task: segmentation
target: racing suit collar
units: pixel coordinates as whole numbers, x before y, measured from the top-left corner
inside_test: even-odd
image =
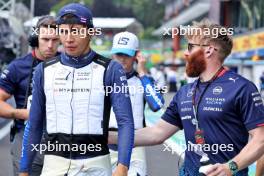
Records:
[[[76,68],[80,68],[85,66],[91,63],[96,53],[92,50],[89,50],[91,51],[87,53],[87,54],[76,57],[71,56],[65,53],[65,52],[61,54],[61,60],[62,64],[72,67]]]

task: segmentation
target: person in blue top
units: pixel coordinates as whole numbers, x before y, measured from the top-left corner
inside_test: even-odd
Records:
[[[29,120],[26,127],[23,140],[23,149],[21,158],[20,175],[27,176],[31,168],[32,162],[38,146],[41,150],[45,152],[42,176],[75,175],[87,175],[91,176],[95,175],[108,176],[112,175],[108,145],[107,144],[109,118],[111,106],[116,114],[119,132],[118,164],[117,168],[113,174],[115,176],[126,176],[130,161],[134,138],[134,125],[130,99],[128,93],[124,92],[117,92],[109,91],[114,85],[119,87],[126,86],[127,82],[124,70],[119,63],[106,58],[98,54],[90,48],[91,32],[93,28],[92,15],[88,7],[78,3],[70,3],[60,9],[57,16],[57,22],[59,26],[59,31],[60,39],[64,48],[65,52],[59,56],[51,59],[39,65],[36,70],[34,75],[33,90],[33,98],[31,107]],[[40,141],[43,128],[44,130],[45,145],[40,145]]]
[[[264,155],[257,161],[256,168],[256,176],[262,176],[264,173]],[[264,72],[262,72],[262,75],[260,77],[260,91],[262,99],[263,99],[264,95]]]
[[[223,63],[226,57],[230,54],[232,47],[232,40],[229,35],[219,31],[225,31],[225,28],[213,23],[208,20],[204,20],[194,24],[191,29],[200,29],[201,33],[195,33],[187,35],[188,45],[188,50],[185,51],[186,65],[186,72],[189,77],[200,77],[194,83],[188,84],[180,88],[157,124],[153,126],[137,130],[135,134],[135,145],[153,145],[161,143],[178,131],[184,129],[186,144],[185,160],[183,165],[180,170],[180,176],[198,176],[200,168],[205,169],[200,165],[206,163],[208,167],[202,172],[208,176],[248,176],[248,166],[261,157],[264,151],[264,107],[259,93],[256,87],[253,83],[239,75],[223,67]],[[109,139],[109,143],[115,143],[115,134],[110,134]],[[214,34],[209,33],[204,31],[214,31]],[[214,35],[217,30],[217,37]]]
[[[0,80],[0,117],[10,119],[14,119],[14,123],[11,129],[10,138],[11,142],[11,151],[13,166],[13,174],[16,176],[19,174],[19,164],[21,153],[22,142],[25,124],[25,120],[28,119],[29,114],[30,102],[32,98],[32,86],[31,88],[33,72],[38,64],[47,59],[53,57],[57,54],[57,49],[59,45],[59,39],[58,35],[54,34],[49,34],[56,25],[54,17],[50,16],[42,16],[38,21],[36,27],[36,33],[33,31],[29,37],[29,45],[33,48],[32,52],[22,57],[16,59],[12,61],[9,65],[7,69],[2,72]],[[33,164],[31,175],[36,176],[40,175],[42,167],[42,158],[38,154]],[[14,108],[5,102],[9,97],[14,96],[16,108]]]
[[[155,86],[153,78],[147,75],[147,72],[145,67],[146,59],[144,58],[139,50],[139,42],[137,36],[134,34],[126,31],[118,33],[114,36],[112,49],[111,50],[114,59],[121,63],[126,73],[126,76],[128,80],[128,86],[132,107],[135,129],[139,129],[145,127],[145,120],[144,116],[145,104],[147,103],[152,111],[157,111],[162,108],[164,104],[164,100],[159,91],[159,87]],[[133,148],[130,164],[130,167],[128,172],[128,176],[147,176],[146,161],[145,150],[143,147]],[[115,170],[118,159],[117,158],[118,154],[117,150],[118,146],[116,145],[110,145],[111,162],[113,170]],[[110,131],[118,131],[115,115],[113,111],[111,111],[109,127]],[[134,65],[137,65],[137,69],[134,69]]]

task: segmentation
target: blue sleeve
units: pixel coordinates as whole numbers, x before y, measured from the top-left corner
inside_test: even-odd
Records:
[[[115,114],[118,126],[118,163],[120,163],[124,165],[129,167],[132,149],[134,144],[134,124],[132,110],[131,103],[129,95],[129,92],[123,91],[115,91],[117,92],[112,91],[110,95],[111,102],[113,107],[113,110]],[[120,64],[115,61],[111,61],[109,65],[108,69],[106,73],[106,82],[107,86],[111,86],[112,87],[114,86],[122,88],[122,87],[127,86],[127,82],[125,72]]]
[[[22,151],[20,165],[20,172],[30,172],[30,171],[34,157],[36,153],[33,146],[39,145],[40,143],[43,132],[43,126],[45,115],[45,96],[43,86],[43,67],[42,63],[37,66],[37,67],[33,77],[33,83],[32,102],[30,110],[29,119],[25,128],[25,130],[23,138]]]
[[[165,121],[180,128],[180,129],[184,129],[183,128],[182,122],[180,116],[178,112],[178,106],[177,104],[178,98],[177,98],[179,93],[177,93],[173,98],[173,99],[170,103],[170,105],[169,105],[164,113],[161,118]]]
[[[242,88],[237,98],[237,105],[239,108],[240,115],[242,118],[243,122],[246,127],[248,131],[258,127],[259,126],[263,126],[264,124],[264,109],[263,102],[261,96],[256,87],[253,83],[249,82]]]
[[[154,81],[151,77],[145,76],[141,77],[140,78],[140,79],[144,89],[144,97],[146,101],[149,105],[152,111],[156,112],[157,111],[162,108],[164,104],[164,100],[160,92],[158,87],[156,85],[155,87]]]
[[[15,90],[16,83],[17,77],[16,72],[17,72],[14,60],[13,62],[11,62],[7,68],[2,72],[0,80],[0,88],[4,90],[6,92],[11,95],[14,94]]]

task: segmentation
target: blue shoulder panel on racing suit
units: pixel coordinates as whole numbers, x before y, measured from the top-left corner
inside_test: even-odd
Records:
[[[124,165],[129,166],[132,149],[134,145],[134,125],[133,116],[130,98],[129,99],[129,94],[126,92],[122,92],[118,93],[112,92],[111,95],[111,101],[113,108],[113,110],[116,116],[118,127],[118,162]],[[106,84],[110,86],[114,86],[114,84],[117,86],[127,86],[127,80],[122,78],[127,77],[125,76],[125,72],[122,67],[119,63],[115,61],[111,61],[109,65],[109,68],[106,73]]]
[[[141,82],[144,88],[144,97],[147,102],[148,103],[150,107],[154,112],[159,110],[160,109],[161,109],[164,104],[164,99],[157,88],[154,83],[154,81],[151,77],[145,76],[141,77],[140,78]]]
[[[36,151],[32,150],[34,145],[35,146],[40,143],[42,135],[43,127],[45,122],[46,112],[45,104],[46,102],[44,90],[44,76],[43,63],[38,65],[33,78],[33,98],[28,122],[26,126],[24,135],[20,167],[20,172],[30,172],[32,162],[35,155]],[[111,92],[110,95],[111,103],[117,118],[119,133],[118,139],[119,143],[119,154],[118,161],[124,165],[129,166],[131,154],[134,142],[134,124],[131,105],[130,99],[128,94],[124,93],[119,93]],[[126,75],[121,65],[115,61],[111,61],[108,66],[105,76],[105,86],[111,86],[115,85],[120,86],[127,86],[127,81],[122,78]],[[65,57],[67,55],[63,54],[61,56],[61,63],[73,67],[78,68],[89,64],[95,55],[93,51],[88,54],[88,59],[82,60],[82,57],[78,60],[74,60],[73,58]]]
[[[37,151],[33,150],[33,144],[34,146],[40,144],[41,139],[43,131],[43,127],[45,118],[45,96],[43,88],[43,63],[42,63],[37,66],[33,79],[33,88],[32,95],[34,98],[31,105],[29,119],[26,125],[23,138],[22,151],[21,155],[20,168],[20,172],[29,172],[36,152]]]

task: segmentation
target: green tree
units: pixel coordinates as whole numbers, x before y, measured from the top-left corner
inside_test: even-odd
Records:
[[[129,8],[131,9],[133,13],[135,18],[136,18],[142,23],[144,27],[149,28],[149,27],[156,28],[160,25],[163,19],[164,11],[164,5],[162,4],[157,3],[156,0],[109,0],[109,1],[113,2],[116,7],[117,10],[115,14],[110,13],[108,17],[117,16],[116,14],[118,14],[118,9],[122,10],[124,8],[128,9]],[[100,1],[103,3],[100,5],[104,6],[104,2],[100,0],[94,1],[96,0],[61,0],[61,1],[54,6],[53,6],[52,10],[57,12],[60,8],[68,3],[75,2],[82,2],[92,8],[94,3],[95,2]],[[100,16],[100,15],[101,14],[97,15]],[[130,14],[127,15],[130,16]],[[126,17],[128,16],[123,16]]]
[[[92,5],[94,1],[95,0],[61,0],[60,2],[53,6],[54,7],[50,10],[57,12],[58,12],[59,9],[65,5],[69,3],[73,3],[74,2],[79,3],[83,3],[89,6],[93,6]]]
[[[82,2],[90,7],[93,12],[95,16],[102,17],[108,16],[109,17],[135,17],[139,22],[143,24],[145,30],[140,36],[144,38],[153,38],[152,33],[156,28],[160,26],[163,19],[164,13],[164,4],[160,4],[155,0],[100,0],[81,0],[81,3]],[[75,2],[80,2],[80,0],[62,0],[51,9],[56,12],[60,9],[60,8],[68,3]],[[104,9],[108,9],[109,10],[104,10]],[[98,8],[98,4],[100,5]]]
[[[154,28],[158,27],[161,23],[163,18],[164,12],[164,5],[162,4],[157,3],[156,0],[113,0],[114,3],[122,8],[122,6],[124,7],[128,7],[132,8],[132,10],[136,18],[142,23],[144,27],[154,27]]]
[[[155,29],[156,28],[160,26],[162,22],[164,14],[164,10],[165,8],[163,4],[160,4],[155,1],[157,0],[113,0],[114,3],[121,8],[124,7],[130,7],[132,10],[136,19],[140,21],[143,25],[145,29],[143,33],[141,35],[142,38],[153,38],[152,33]]]

